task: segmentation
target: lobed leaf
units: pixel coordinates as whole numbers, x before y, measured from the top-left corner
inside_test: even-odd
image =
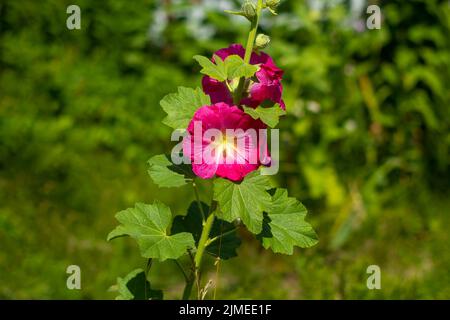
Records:
[[[150,283],[147,279],[144,270],[140,269],[136,269],[128,274],[125,278],[117,277],[117,285],[119,294],[116,298],[116,300],[163,300],[163,294],[161,290],[153,290]]]
[[[230,55],[225,59],[225,63],[227,71],[227,78],[230,79],[240,78],[242,77],[249,78],[253,77],[256,72],[258,71],[259,67],[245,62],[240,56],[236,55]]]
[[[179,187],[187,184],[191,180],[195,177],[193,173],[190,165],[184,164],[176,165],[171,162],[169,156],[165,155],[157,155],[148,160],[149,166],[148,173],[154,182],[156,184],[160,187]]]
[[[242,77],[249,78],[253,76],[259,69],[258,65],[253,65],[245,62],[240,56],[236,55],[230,55],[223,61],[219,56],[215,55],[213,56],[214,62],[206,57],[197,55],[193,58],[202,66],[201,73],[207,75],[212,78],[222,82],[233,79]]]
[[[234,183],[229,180],[218,178],[214,180],[214,198],[219,204],[218,216],[226,221],[231,222],[237,219],[241,219],[248,229],[255,234],[260,233],[262,229],[263,217],[263,212],[270,210],[272,200],[270,194],[266,191],[271,188],[270,182],[266,176],[260,175],[259,171],[255,171],[245,177],[243,181],[239,183]]]
[[[163,123],[175,129],[180,129],[184,130],[188,125],[197,109],[203,106],[212,104],[211,103],[210,97],[204,93],[199,87],[195,89],[183,87],[178,87],[178,92],[166,95],[161,101],[160,104],[163,110],[167,113],[167,117],[163,121]]]
[[[278,124],[280,116],[284,115],[287,113],[285,111],[280,108],[278,104],[275,104],[274,106],[267,108],[260,107],[254,108],[244,106],[244,111],[254,119],[256,120],[259,119],[270,127],[274,127]]]
[[[224,63],[221,58],[215,55],[214,56],[215,63],[213,62],[208,58],[203,56],[197,55],[193,57],[202,67],[203,68],[199,71],[203,74],[207,75],[212,78],[222,82],[226,80],[227,80],[227,72],[226,67]]]
[[[183,255],[190,248],[194,248],[195,244],[192,234],[184,232],[173,235],[168,234],[168,229],[172,221],[172,215],[169,207],[160,202],[156,202],[152,205],[137,203],[134,208],[127,209],[116,214],[116,218],[121,224],[109,233],[107,240],[109,241],[115,238],[123,236],[130,236],[136,240],[140,249],[141,255],[145,258],[154,258],[163,261],[167,259],[176,259]]]
[[[318,241],[317,235],[310,224],[305,221],[305,217],[307,213],[306,209],[296,198],[288,197],[287,189],[276,189],[272,199],[272,205],[270,210],[268,210],[264,220],[264,225],[263,232],[259,235],[262,239],[263,246],[266,248],[271,248],[275,253],[292,254],[294,246],[305,248],[315,245]]]

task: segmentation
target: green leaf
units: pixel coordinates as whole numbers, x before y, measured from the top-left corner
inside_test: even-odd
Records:
[[[155,290],[151,289],[151,284],[146,278],[144,270],[140,269],[136,269],[128,274],[125,278],[117,277],[117,286],[119,294],[116,298],[116,300],[163,300],[163,294],[161,290]]]
[[[193,173],[190,165],[184,164],[176,165],[171,162],[169,156],[163,155],[156,155],[151,158],[148,162],[149,166],[148,173],[154,182],[156,184],[160,187],[179,187],[185,185],[195,177]]]
[[[240,56],[236,55],[231,55],[227,57],[224,62],[218,55],[214,55],[214,63],[206,57],[197,55],[193,57],[202,67],[200,72],[211,77],[212,78],[222,82],[226,81],[228,79],[232,79],[244,77],[249,78],[251,77],[258,71],[259,67],[245,62]]]
[[[278,104],[275,104],[274,106],[267,108],[260,107],[254,108],[244,106],[244,109],[245,113],[249,114],[254,120],[259,119],[270,127],[274,127],[278,124],[279,120],[279,117],[286,114],[286,112],[280,108]]]
[[[225,63],[227,71],[227,78],[230,79],[240,78],[242,77],[249,78],[253,77],[256,72],[258,71],[259,67],[245,62],[240,56],[236,55],[230,55],[225,59]]]
[[[221,58],[215,55],[214,54],[214,59],[215,63],[206,57],[198,55],[197,55],[193,58],[203,67],[200,71],[201,73],[209,76],[212,78],[222,82],[226,80],[227,80],[227,72],[226,67],[224,63]]]
[[[193,88],[178,87],[178,93],[167,94],[161,101],[160,104],[163,109],[168,115],[163,121],[163,123],[175,129],[185,129],[188,125],[197,109],[203,106],[212,104],[208,95],[204,94],[200,88],[192,89]]]
[[[236,219],[240,218],[249,230],[255,234],[260,233],[262,229],[263,215],[263,211],[268,211],[271,206],[271,196],[266,190],[270,189],[271,185],[267,177],[262,175],[257,171],[246,176],[242,182],[237,183],[224,179],[217,178],[214,182],[214,198],[218,203],[220,208],[217,213],[218,216],[226,221],[231,222]]]
[[[265,217],[263,231],[260,235],[263,245],[266,249],[271,248],[275,253],[293,254],[293,247],[296,246],[304,248],[310,247],[318,243],[318,239],[317,235],[310,224],[305,221],[305,217],[307,213],[306,209],[296,198],[288,197],[287,189],[276,189],[272,199],[272,206]]]
[[[240,246],[241,241],[237,235],[237,231],[231,232],[236,229],[233,224],[216,218],[213,224],[210,234],[210,238],[219,237],[221,234],[228,233],[206,247],[206,252],[212,256],[219,257],[224,260],[237,256],[236,249]],[[203,224],[201,212],[199,208],[198,203],[195,201],[191,203],[185,216],[176,216],[173,222],[171,233],[176,234],[182,232],[187,232],[192,233],[197,245],[201,235]],[[209,208],[206,204],[202,202],[202,207],[205,214],[209,212]]]
[[[139,246],[141,254],[144,258],[154,258],[163,261],[167,259],[177,259],[185,253],[188,248],[192,248],[196,245],[191,234],[185,232],[174,235],[168,235],[167,230],[171,223],[172,215],[169,207],[160,202],[156,202],[152,205],[137,203],[134,208],[127,209],[116,214],[116,218],[121,224],[109,233],[107,240],[109,241],[115,238],[128,235],[135,239]]]

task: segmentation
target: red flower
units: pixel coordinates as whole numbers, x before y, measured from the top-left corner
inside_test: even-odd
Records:
[[[204,106],[197,110],[187,129],[187,135],[183,141],[183,154],[191,159],[193,172],[198,176],[204,179],[211,178],[216,175],[235,181],[240,181],[249,173],[258,169],[261,164],[260,153],[260,142],[263,150],[261,157],[266,162],[270,161],[265,141],[259,141],[259,129],[266,129],[266,125],[259,120],[255,120],[237,107],[222,103],[218,103],[210,106]]]

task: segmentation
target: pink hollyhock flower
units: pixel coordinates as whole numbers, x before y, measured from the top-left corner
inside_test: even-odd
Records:
[[[260,69],[256,74],[257,81],[250,84],[248,94],[241,101],[242,104],[255,108],[262,104],[265,100],[269,100],[280,105],[283,110],[285,110],[285,104],[282,98],[282,87],[281,83],[283,71],[276,66],[273,60],[270,56],[263,52],[259,54],[253,52],[251,56],[250,63],[254,65],[260,64]],[[210,96],[213,103],[224,102],[229,104],[233,104],[233,99],[227,87],[224,83],[211,78],[205,75],[202,80],[203,91]],[[244,59],[245,54],[245,50],[241,44],[233,44],[226,48],[218,50],[215,54],[224,60],[231,55],[238,55]]]
[[[270,160],[268,154],[266,142],[259,138],[259,129],[266,129],[266,125],[259,120],[255,120],[236,106],[231,106],[225,103],[217,103],[210,106],[204,106],[197,110],[187,128],[187,134],[183,141],[183,154],[191,160],[193,172],[198,176],[204,179],[211,178],[216,175],[235,181],[240,181],[249,173],[258,169],[262,162],[267,165]],[[262,151],[260,156],[260,148]]]

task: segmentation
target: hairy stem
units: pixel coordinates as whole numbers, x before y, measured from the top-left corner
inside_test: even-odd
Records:
[[[250,63],[251,55],[252,54],[255,41],[258,27],[259,23],[259,20],[263,6],[263,0],[257,0],[256,15],[251,24],[251,27],[248,38],[246,48],[244,60],[246,63]],[[241,101],[244,89],[245,81],[245,77],[241,77],[238,86],[236,90],[236,94],[234,96],[234,104],[239,105],[240,101]]]

